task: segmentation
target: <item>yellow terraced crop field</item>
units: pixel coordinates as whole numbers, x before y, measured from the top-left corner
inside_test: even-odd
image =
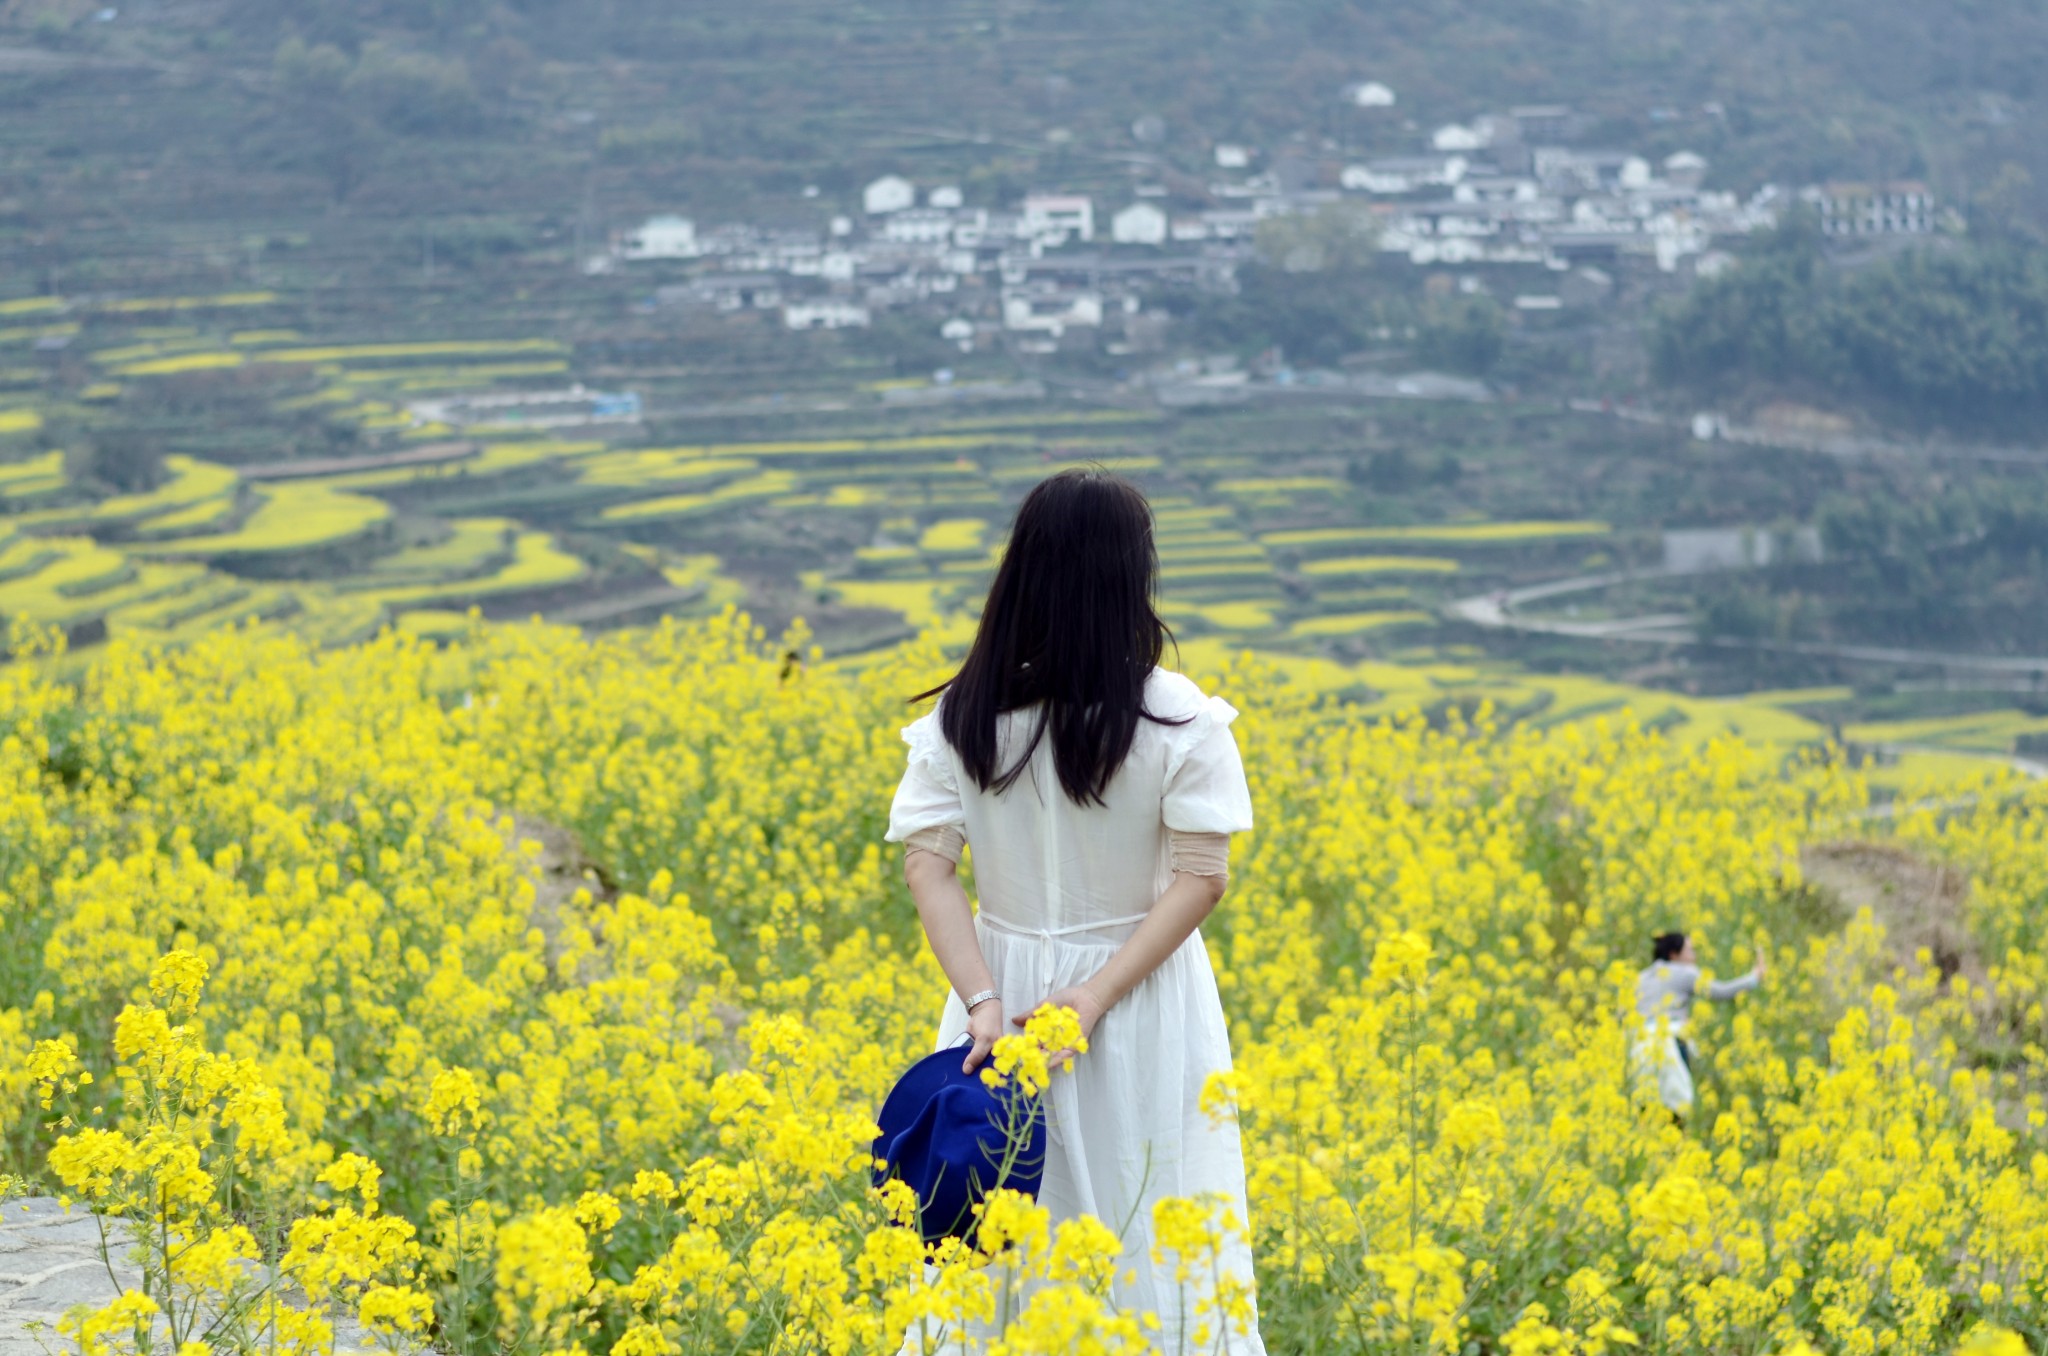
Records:
[[[648,449],[604,453],[581,458],[575,463],[579,478],[586,483],[633,488],[652,485],[679,485],[732,477],[758,468],[759,462],[749,458],[716,458],[697,455],[687,449]]]
[[[1299,547],[1352,544],[1399,543],[1487,545],[1604,536],[1612,531],[1608,524],[1589,521],[1528,521],[1389,527],[1356,527],[1281,531],[1267,534],[1263,539],[1270,546]]]
[[[538,529],[518,532],[512,540],[512,557],[498,570],[482,577],[447,579],[437,582],[365,590],[362,595],[392,605],[442,600],[477,598],[571,582],[585,574],[587,566],[581,558],[561,548],[550,533]]]
[[[934,554],[982,553],[985,549],[987,525],[982,519],[962,518],[941,520],[926,528],[919,539],[919,550]]]
[[[1301,619],[1289,625],[1290,634],[1301,637],[1337,637],[1358,634],[1391,626],[1428,624],[1434,620],[1432,614],[1417,610],[1382,610],[1332,614]]]
[[[20,542],[12,549],[23,550],[27,560],[48,556],[41,566],[31,572],[14,575],[0,582],[0,615],[47,622],[66,621],[102,610],[89,595],[96,585],[118,580],[129,567],[128,557],[120,550],[102,546],[88,538],[52,537],[35,539],[33,548]]]
[[[166,310],[181,311],[262,306],[276,303],[280,298],[275,292],[258,290],[192,296],[117,299],[98,303],[98,309],[111,313],[142,313]]]
[[[2048,733],[2048,717],[2031,715],[2023,711],[2008,709],[1979,712],[1955,716],[1914,720],[1858,723],[1844,726],[1843,737],[1852,741],[1874,743],[1966,743],[1989,747],[2002,748],[2018,735]]]
[[[1461,568],[1460,562],[1452,558],[1422,556],[1369,555],[1311,560],[1300,565],[1300,573],[1314,577],[1364,575],[1386,573],[1454,573]]]
[[[63,452],[54,450],[19,461],[0,463],[0,495],[20,497],[24,495],[40,493],[63,485],[64,461]]]
[[[353,538],[387,518],[390,510],[381,501],[341,491],[315,481],[285,482],[255,489],[260,504],[235,531],[139,543],[133,549],[139,554],[218,555],[277,552],[323,546]]]
[[[182,535],[225,526],[239,508],[239,502],[235,494],[225,494],[215,498],[200,500],[185,506],[133,524],[132,529],[138,537],[170,536]]]
[[[1228,602],[1207,604],[1183,603],[1166,605],[1162,613],[1168,621],[1177,626],[1192,619],[1219,630],[1240,632],[1263,631],[1275,625],[1275,613],[1269,605],[1256,602]]]
[[[560,354],[568,351],[568,346],[560,341],[545,339],[517,340],[459,340],[288,347],[271,350],[263,354],[263,361],[279,363],[339,363],[413,358],[486,357],[521,354]]]
[[[667,495],[610,506],[599,515],[608,522],[629,522],[653,519],[687,517],[769,499],[792,492],[799,485],[796,476],[786,471],[771,470],[737,480],[706,493]]]
[[[149,359],[117,365],[112,370],[118,375],[129,377],[164,375],[239,367],[247,360],[240,352],[198,352]]]
[[[167,530],[181,511],[209,501],[218,502],[228,497],[239,479],[232,468],[174,453],[163,460],[168,479],[154,491],[104,498],[82,515],[98,522],[114,522],[127,519],[149,519],[154,530]]]
[[[1261,557],[1255,558],[1228,557],[1216,560],[1196,559],[1162,562],[1161,575],[1162,579],[1177,580],[1217,577],[1266,578],[1272,574],[1272,566]]]
[[[519,524],[507,518],[462,518],[448,521],[449,535],[444,541],[409,548],[379,558],[360,579],[375,584],[445,582],[476,574],[495,557],[505,553]]]
[[[1220,480],[1214,485],[1215,492],[1232,498],[1253,501],[1290,501],[1304,496],[1338,493],[1348,488],[1345,482],[1332,477],[1309,476],[1305,477],[1238,478]]]

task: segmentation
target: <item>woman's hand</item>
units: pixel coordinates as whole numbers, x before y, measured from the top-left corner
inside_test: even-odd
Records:
[[[1085,984],[1068,987],[1050,995],[1028,1013],[1011,1018],[1013,1026],[1023,1028],[1031,1015],[1046,1008],[1067,1007],[1076,1013],[1084,1040],[1089,1038],[1107,1007]],[[1078,1052],[1073,1047],[1051,1053],[1049,1064],[1057,1066],[1068,1065]]]
[[[967,1030],[973,1041],[973,1045],[963,1064],[963,1072],[972,1073],[987,1059],[996,1040],[1007,1033],[1005,1029],[1003,1004],[1000,998],[991,998],[982,1002],[968,1013]]]

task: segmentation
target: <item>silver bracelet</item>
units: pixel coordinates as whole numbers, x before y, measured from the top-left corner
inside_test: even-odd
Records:
[[[977,993],[965,1001],[966,1010],[970,1013],[978,1006],[986,1001],[1000,999],[1000,994],[997,990],[989,989]]]

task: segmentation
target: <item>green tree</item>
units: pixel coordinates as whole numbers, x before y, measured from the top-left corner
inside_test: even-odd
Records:
[[[1434,303],[1426,308],[1416,330],[1415,355],[1418,361],[1432,367],[1481,376],[1493,369],[1505,345],[1505,322],[1500,306],[1486,296],[1467,296]]]

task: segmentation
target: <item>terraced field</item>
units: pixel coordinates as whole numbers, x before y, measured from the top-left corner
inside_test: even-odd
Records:
[[[450,396],[561,387],[580,370],[573,344],[543,336],[324,336],[278,293],[250,292],[69,305],[39,298],[0,306],[0,343],[60,343],[79,352],[72,373],[0,409],[0,615],[72,628],[84,643],[104,631],[177,640],[252,618],[338,643],[393,625],[435,636],[465,628],[470,609],[612,626],[743,605],[772,630],[800,615],[829,653],[858,658],[919,630],[958,642],[969,632],[1013,506],[1033,482],[1066,465],[1102,464],[1138,479],[1156,505],[1163,607],[1193,663],[1219,666],[1251,648],[1308,686],[1390,709],[1490,706],[1519,721],[1574,719],[1629,705],[1697,735],[1728,729],[1789,744],[1816,741],[1841,724],[1814,693],[1723,703],[1583,679],[1535,676],[1482,657],[1442,617],[1448,599],[1652,556],[1655,534],[1556,508],[1573,500],[1515,461],[1516,415],[1487,425],[1464,484],[1427,493],[1389,492],[1361,469],[1389,435],[1353,414],[1168,414],[1146,407],[887,407],[888,391],[869,390],[837,412],[781,421],[663,419],[541,432],[513,423],[455,429],[413,411]],[[171,452],[151,486],[119,493],[93,478],[57,440],[117,427],[124,414],[225,392],[240,402],[218,453]],[[2041,719],[2007,709],[1943,722],[1864,722],[1841,732],[1854,744],[1887,751],[1899,779],[1940,759],[1997,756],[2044,730]],[[344,455],[278,451],[310,426]],[[1426,447],[1407,455],[1433,485],[1456,480]],[[1422,438],[1454,436],[1456,425],[1425,415],[1408,421]]]

